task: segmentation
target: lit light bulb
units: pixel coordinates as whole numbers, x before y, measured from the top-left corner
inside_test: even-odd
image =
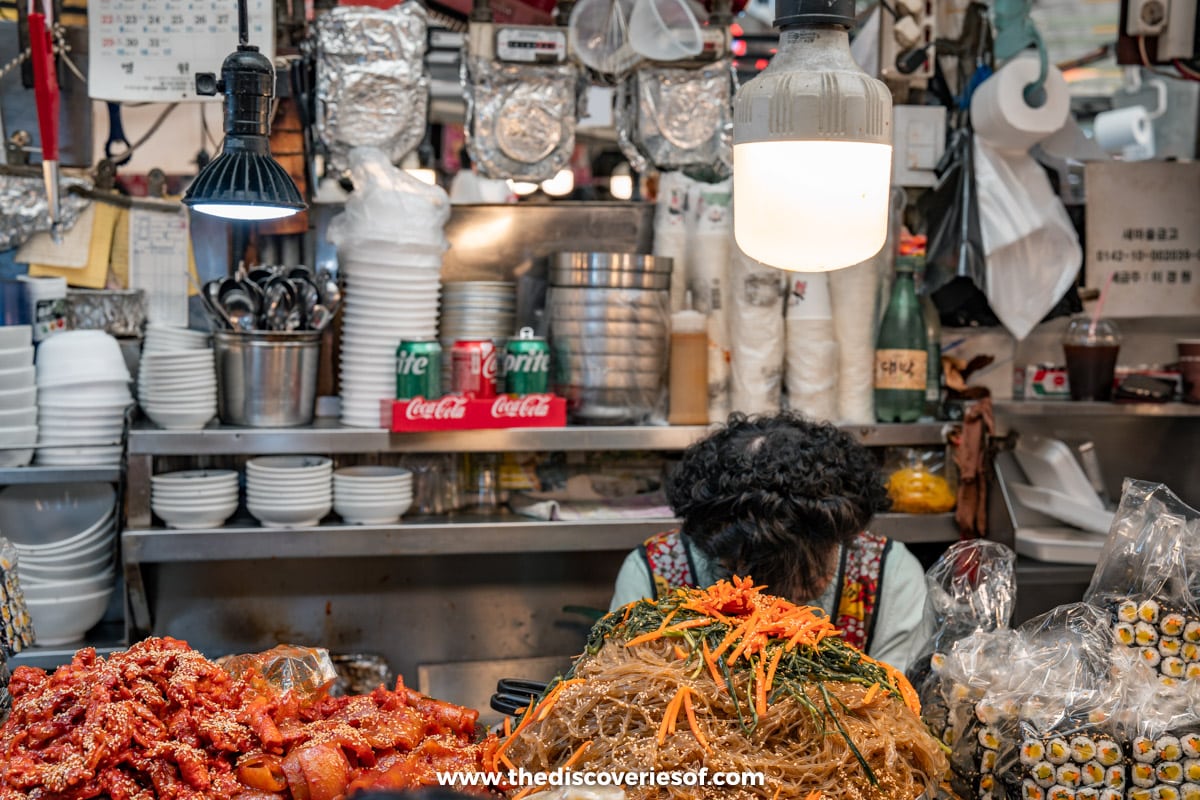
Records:
[[[236,220],[253,221],[264,221],[285,218],[298,213],[298,209],[276,206],[244,205],[224,203],[198,203],[191,206],[193,211],[221,218]]]
[[[740,89],[734,101],[734,223],[736,243],[749,257],[782,269],[806,272],[831,271],[861,262],[875,255],[886,242],[891,171],[891,97],[886,85],[862,72],[850,54],[848,30],[853,21],[853,0],[778,0],[776,25],[782,29],[779,51],[767,68]]]
[[[620,164],[614,170],[609,180],[609,192],[614,199],[625,201],[630,200],[633,195],[633,178],[627,164]]]
[[[510,180],[507,181],[510,190],[517,196],[527,196],[532,194],[538,190],[538,184],[529,182]]]
[[[540,186],[547,195],[554,197],[564,197],[570,195],[574,188],[574,174],[572,170],[568,169],[561,169],[554,177],[541,182]]]

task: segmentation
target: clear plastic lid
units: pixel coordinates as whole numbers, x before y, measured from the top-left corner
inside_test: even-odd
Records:
[[[1064,344],[1071,345],[1094,346],[1102,346],[1119,345],[1121,341],[1121,335],[1118,327],[1113,321],[1106,319],[1101,319],[1093,323],[1089,318],[1078,318],[1072,320],[1069,324],[1064,337]]]

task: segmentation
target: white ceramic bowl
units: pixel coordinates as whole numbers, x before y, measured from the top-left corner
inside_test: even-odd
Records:
[[[368,466],[342,467],[333,473],[335,482],[390,483],[397,480],[404,480],[411,481],[413,476],[412,471],[405,468],[385,466]]]
[[[198,410],[176,408],[171,410],[145,406],[143,408],[150,420],[160,427],[169,430],[202,430],[216,415],[216,407],[215,402]]]
[[[62,387],[54,387],[39,391],[39,407],[47,407],[81,409],[106,409],[129,406],[133,401],[128,382],[90,382]]]
[[[338,498],[334,501],[334,510],[345,522],[353,524],[386,524],[395,523],[411,505],[411,499],[407,502],[372,503],[354,501]]]
[[[53,586],[59,590],[57,594],[48,595],[44,592],[40,596],[33,596],[33,599],[48,599],[52,597],[72,596],[100,590],[107,585],[102,579],[106,577],[109,584],[114,580],[113,563],[113,555],[110,551],[90,561],[76,564],[57,566],[46,566],[21,563],[18,567],[18,572],[23,584],[31,578],[43,589]],[[26,591],[26,598],[32,596]]]
[[[67,423],[86,422],[98,419],[123,419],[127,405],[110,405],[92,410],[80,407],[61,406],[43,403],[39,405],[39,412],[49,418]]]
[[[0,390],[0,409],[6,410],[23,409],[37,404],[37,387],[32,385],[26,387]]]
[[[239,489],[237,480],[223,484],[210,484],[194,486],[162,486],[156,484],[152,486],[152,497],[168,501],[210,500],[217,498],[236,497]]]
[[[37,424],[38,410],[36,406],[28,406],[30,407],[12,410],[0,410],[0,429],[14,427],[27,427]]]
[[[40,344],[37,356],[37,375],[39,385],[49,386],[69,382],[92,380],[129,380],[130,376],[118,340],[102,331],[82,330],[64,332],[48,338]]]
[[[247,474],[274,475],[285,477],[299,477],[302,473],[317,474],[332,473],[332,461],[328,457],[305,455],[260,456],[246,461]]]
[[[289,506],[273,507],[248,502],[247,507],[251,515],[264,526],[295,527],[310,527],[318,525],[323,518],[328,515],[332,507],[332,503],[309,507]]]
[[[38,437],[38,429],[36,425],[18,427],[0,428],[0,453],[0,467],[19,467],[28,465],[32,459],[34,454],[32,447],[36,442]],[[3,532],[8,533],[8,528],[0,527]]]
[[[74,448],[58,446],[38,450],[35,456],[35,462],[40,465],[53,466],[104,466],[120,464],[123,446],[119,445],[95,445]]]
[[[14,349],[0,350],[0,370],[4,370],[28,367],[32,366],[33,362],[33,349],[30,347],[23,347]]]
[[[251,486],[246,493],[247,501],[266,506],[295,504],[308,505],[315,505],[326,502],[334,496],[331,488],[318,487],[306,489],[292,489],[286,490],[269,487],[264,489],[257,489]]]
[[[100,535],[76,548],[59,552],[51,552],[43,550],[19,550],[19,562],[22,567],[29,566],[47,568],[67,567],[94,561],[102,556],[112,554],[115,535],[115,522],[103,530]]]
[[[32,328],[28,325],[16,325],[12,326],[0,326],[0,348],[10,349],[32,346]]]
[[[238,504],[236,500],[220,505],[215,505],[204,508],[181,508],[159,505],[152,503],[152,511],[171,528],[178,529],[207,529],[223,527],[227,520],[236,512]]]
[[[77,642],[83,639],[87,631],[102,619],[107,608],[113,587],[104,590],[72,598],[57,600],[27,601],[27,606],[34,629],[38,644],[42,646],[54,646]]]
[[[185,470],[158,474],[151,477],[151,481],[153,489],[177,487],[189,489],[197,487],[214,485],[223,486],[229,483],[236,485],[238,480],[238,472],[234,470],[223,470],[219,469],[207,470]]]
[[[22,366],[0,370],[0,390],[12,390],[26,388],[34,385],[36,373],[35,366]]]

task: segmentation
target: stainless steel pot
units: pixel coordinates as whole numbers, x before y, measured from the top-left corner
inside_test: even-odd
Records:
[[[665,291],[670,289],[672,275],[668,272],[642,272],[607,270],[589,270],[585,272],[573,269],[552,268],[549,274],[549,284],[554,288],[571,287],[585,288],[630,289],[640,289]]]
[[[666,291],[642,289],[625,289],[553,287],[548,300],[551,310],[562,308],[575,309],[590,308],[625,307],[643,309],[658,313],[666,313],[669,295]]]
[[[218,331],[213,334],[218,384],[218,412],[222,423],[252,427],[292,427],[310,424],[314,415],[321,332],[301,332],[283,333]]]

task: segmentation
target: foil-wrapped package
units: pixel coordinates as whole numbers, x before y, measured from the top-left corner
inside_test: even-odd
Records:
[[[618,139],[623,153],[636,171],[641,172],[650,166],[663,170],[706,167],[723,178],[732,172],[732,104],[736,86],[731,62],[725,59],[697,68],[647,66],[637,70],[618,87],[617,118]]]
[[[50,222],[44,182],[41,176],[0,175],[0,252],[14,249],[25,243],[36,233],[50,231]],[[64,230],[72,229],[90,201],[68,191],[72,187],[79,187],[90,190],[93,185],[88,181],[72,177],[62,177],[61,182],[61,222]]]
[[[329,158],[329,168],[337,172],[348,168],[348,151],[355,146],[372,146],[384,151],[395,164],[419,145],[425,135],[429,98],[430,79],[425,70],[424,58],[427,47],[427,15],[421,4],[405,3],[387,10],[355,5],[336,7],[317,18],[317,132]]]
[[[536,182],[548,179],[567,166],[574,150],[580,75],[574,64],[540,65],[502,63],[468,55],[465,60],[464,82],[467,111],[468,152],[483,177]]]

